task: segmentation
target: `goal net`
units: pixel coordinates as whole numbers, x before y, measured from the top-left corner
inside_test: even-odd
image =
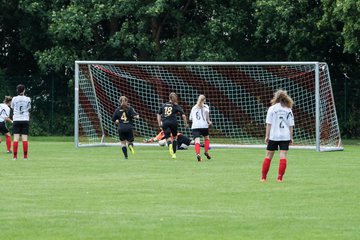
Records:
[[[111,121],[113,112],[118,106],[119,97],[125,95],[129,100],[130,105],[139,113],[140,119],[135,121],[134,133],[136,142],[141,142],[145,139],[154,137],[159,131],[156,116],[159,107],[168,100],[169,92],[175,92],[178,96],[179,102],[188,116],[199,95],[204,94],[210,107],[210,115],[213,124],[210,129],[212,144],[235,147],[242,146],[260,146],[264,148],[265,120],[268,107],[275,91],[279,89],[286,90],[294,101],[293,111],[295,120],[294,135],[294,147],[306,147],[313,148],[318,151],[327,150],[342,150],[342,145],[328,67],[327,63],[310,62],[133,62],[75,61],[75,146],[98,146],[115,144],[119,142],[116,126]],[[185,128],[179,117],[179,131],[191,138],[191,129]]]

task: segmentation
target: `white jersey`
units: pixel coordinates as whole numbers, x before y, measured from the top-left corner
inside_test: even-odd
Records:
[[[30,98],[26,96],[18,95],[12,99],[11,106],[13,109],[13,121],[29,121],[29,111],[31,108],[31,102]]]
[[[1,103],[0,106],[0,122],[5,122],[5,119],[9,117],[10,117],[10,109],[8,105],[4,103]]]
[[[290,108],[283,106],[279,103],[272,105],[268,110],[266,120],[266,124],[271,124],[269,139],[273,141],[286,141],[290,140],[290,127],[294,126],[294,119],[292,111]]]
[[[208,121],[208,120],[210,120],[205,117],[209,115],[207,114],[205,114],[210,112],[209,107],[208,105],[204,104],[202,108],[197,108],[196,104],[192,109],[189,118],[192,122],[192,129],[201,129],[208,128],[209,126]]]

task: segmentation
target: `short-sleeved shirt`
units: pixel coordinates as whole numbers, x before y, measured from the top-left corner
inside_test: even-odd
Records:
[[[31,100],[29,97],[21,95],[18,95],[12,99],[11,106],[11,107],[13,110],[13,121],[29,121],[30,114],[29,112],[31,108]]]
[[[177,123],[177,119],[176,117],[178,113],[183,116],[184,112],[183,110],[179,105],[168,102],[161,106],[158,112],[159,115],[161,115],[162,122],[165,123],[163,122]]]
[[[119,107],[116,109],[113,115],[112,120],[114,123],[117,119],[119,122],[118,129],[121,130],[132,130],[133,128],[133,123],[134,117],[138,115],[133,108],[129,106],[127,109],[128,110],[125,110]]]
[[[199,108],[195,105],[192,109],[189,118],[192,122],[192,129],[204,129],[209,128],[208,119],[205,117],[209,115],[205,113],[210,113],[209,106],[205,104],[200,108]]]
[[[10,109],[8,105],[4,103],[1,103],[0,106],[0,122],[5,122],[5,119],[9,117],[10,117]]]
[[[294,119],[292,111],[290,108],[283,106],[279,103],[272,105],[268,110],[267,114],[266,121],[267,124],[271,124],[269,139],[273,141],[286,141],[290,140],[290,127],[294,126]]]

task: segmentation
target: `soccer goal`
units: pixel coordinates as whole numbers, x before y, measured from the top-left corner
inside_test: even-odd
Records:
[[[118,98],[123,95],[128,96],[129,102],[140,115],[140,119],[135,121],[135,136],[136,142],[141,142],[145,139],[155,136],[159,131],[156,114],[161,104],[168,101],[169,92],[174,92],[178,95],[180,104],[188,117],[192,107],[196,102],[199,94],[204,94],[210,107],[212,124],[210,133],[213,147],[215,143],[220,146],[235,147],[248,146],[264,147],[265,121],[267,111],[274,92],[279,89],[286,90],[294,101],[293,113],[295,118],[294,139],[294,147],[314,148],[318,151],[331,150],[342,150],[342,145],[331,84],[328,65],[320,62],[123,62],[105,61],[75,61],[75,146],[94,146],[113,145],[119,142],[116,126],[111,121],[112,114],[118,105]],[[179,117],[179,130],[191,138],[191,130],[185,127]]]

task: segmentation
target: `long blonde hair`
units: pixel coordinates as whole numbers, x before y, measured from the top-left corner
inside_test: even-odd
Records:
[[[176,93],[172,92],[171,92],[169,96],[170,103],[171,101],[173,104],[177,104],[178,99]]]
[[[201,108],[202,108],[204,104],[206,99],[205,95],[199,95],[196,105],[196,107],[200,109]]]
[[[287,93],[285,90],[279,90],[275,92],[274,95],[273,99],[271,100],[271,104],[273,105],[277,103],[282,103],[280,104],[284,105],[289,108],[292,108],[294,103],[292,99]]]
[[[128,98],[125,96],[121,96],[119,99],[120,108],[124,110],[127,110],[128,108]]]

